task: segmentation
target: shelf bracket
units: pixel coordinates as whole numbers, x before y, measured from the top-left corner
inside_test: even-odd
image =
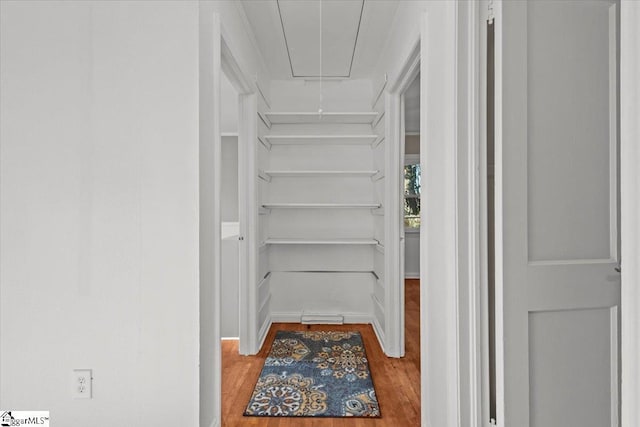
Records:
[[[379,171],[371,177],[371,180],[374,182],[378,181],[384,178],[385,176],[383,171]]]
[[[383,93],[388,81],[388,76],[385,72],[384,76],[384,80],[380,88],[377,92],[377,93],[372,102],[372,108],[375,108],[375,106]]]
[[[378,147],[385,139],[384,135],[380,136],[371,144],[372,149],[374,149]]]
[[[257,75],[254,81],[258,92],[264,101],[266,105],[270,110],[271,108],[270,103],[262,90],[257,77]]]
[[[270,209],[262,207],[259,207],[258,211],[259,215],[269,215],[270,213]]]
[[[271,151],[272,144],[266,140],[266,139],[261,136],[258,136],[258,141],[269,151]]]
[[[384,116],[385,115],[385,111],[383,111],[378,114],[378,115],[374,120],[372,124],[372,127],[375,128],[379,123]]]
[[[271,129],[272,125],[271,121],[270,121],[264,113],[260,112],[258,112],[258,115],[262,121],[267,127],[267,128]]]
[[[267,182],[271,182],[271,177],[265,173],[263,172],[265,171],[260,170],[258,174],[258,177],[263,180]]]

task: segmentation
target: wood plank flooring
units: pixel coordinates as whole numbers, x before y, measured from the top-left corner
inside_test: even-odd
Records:
[[[309,325],[282,323],[272,325],[261,351],[256,356],[242,356],[238,354],[238,341],[222,341],[222,348],[222,425],[226,427],[243,426],[288,427],[357,427],[380,426],[407,427],[420,425],[420,358],[419,323],[420,319],[419,304],[419,280],[405,280],[405,305],[406,357],[399,359],[387,358],[382,351],[370,325]],[[243,412],[249,400],[276,332],[280,330],[358,330],[362,335],[382,415],[380,419],[346,418],[291,418],[243,417]]]

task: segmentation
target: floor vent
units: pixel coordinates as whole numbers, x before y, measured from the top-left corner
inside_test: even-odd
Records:
[[[301,317],[301,324],[344,324],[344,318],[342,315],[334,314],[303,314]]]

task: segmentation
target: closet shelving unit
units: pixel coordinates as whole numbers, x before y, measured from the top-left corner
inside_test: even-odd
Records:
[[[374,322],[374,317],[384,317],[384,310],[375,290],[381,281],[375,259],[385,250],[376,231],[376,218],[384,218],[383,198],[376,189],[384,187],[384,163],[375,166],[374,151],[383,151],[384,135],[375,130],[383,114],[375,111],[345,112],[292,112],[266,111],[260,114],[265,131],[260,134],[258,143],[263,149],[265,160],[258,165],[257,178],[264,190],[261,195],[259,213],[265,224],[259,248],[268,262],[269,296],[264,292],[260,299],[268,298],[272,321],[298,321],[310,315],[319,320],[341,318],[346,322]]]

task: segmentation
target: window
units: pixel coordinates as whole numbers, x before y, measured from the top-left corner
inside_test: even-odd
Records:
[[[414,164],[406,164],[404,170],[404,223],[406,228],[420,228],[420,198],[421,176],[421,168],[419,163]]]

